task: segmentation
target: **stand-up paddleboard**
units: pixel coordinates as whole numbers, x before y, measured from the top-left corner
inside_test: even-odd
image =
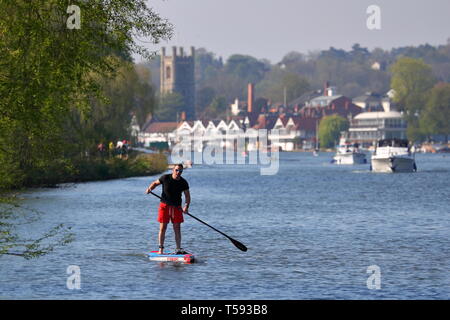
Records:
[[[175,262],[192,263],[196,260],[195,259],[194,255],[190,253],[185,254],[181,254],[169,253],[159,254],[158,251],[152,251],[147,255],[149,256],[149,260],[153,261],[168,262]]]

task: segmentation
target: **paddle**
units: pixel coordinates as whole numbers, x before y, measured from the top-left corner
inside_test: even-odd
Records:
[[[184,213],[186,214],[198,221],[204,224],[217,232],[221,234],[230,240],[236,247],[242,251],[246,252],[247,251],[247,247],[245,245],[238,241],[232,238],[226,234],[215,228],[198,218],[187,212]],[[161,197],[150,191],[151,194],[160,199],[162,199]]]

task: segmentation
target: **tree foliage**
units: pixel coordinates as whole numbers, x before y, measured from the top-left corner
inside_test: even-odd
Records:
[[[427,135],[436,134],[440,134],[445,136],[447,142],[450,134],[450,83],[439,83],[431,91],[430,95],[422,114],[420,121],[420,127],[423,133]]]
[[[36,177],[61,167],[70,167],[70,157],[85,151],[87,136],[86,128],[83,124],[91,118],[98,116],[90,112],[98,106],[94,101],[102,98],[102,82],[105,77],[114,77],[121,64],[134,53],[149,57],[152,53],[134,41],[136,35],[149,38],[155,43],[171,34],[171,25],[146,6],[145,1],[137,0],[79,2],[82,23],[80,29],[67,29],[68,15],[66,11],[70,1],[58,0],[19,0],[0,2],[0,120],[0,174],[3,178],[0,184],[0,188],[12,188],[36,184]]]
[[[72,126],[80,133],[80,148],[83,150],[88,150],[90,146],[94,147],[100,142],[104,142],[122,140],[126,138],[130,141],[130,125],[133,115],[137,118],[138,124],[142,126],[145,122],[148,114],[156,108],[157,104],[155,89],[151,84],[151,79],[148,69],[138,66],[126,61],[122,61],[117,70],[114,78],[108,77],[101,77],[98,82],[102,89],[102,97],[92,97],[90,100],[90,111],[88,116],[82,118],[78,112],[71,115],[77,118],[72,122]]]
[[[206,86],[197,91],[196,96],[196,114],[200,117],[198,118],[202,118],[204,113],[206,109],[211,103],[216,96],[216,91],[213,87]]]
[[[321,148],[330,148],[335,146],[339,139],[341,132],[348,130],[349,126],[348,120],[338,115],[330,115],[332,116],[327,116],[323,118],[320,122],[319,127],[319,139]]]
[[[269,70],[266,64],[260,61],[253,57],[244,55],[235,54],[235,55],[230,56],[226,63],[225,68],[225,72],[229,74],[233,75],[242,80],[246,82],[250,82],[255,83],[261,81],[264,76],[265,72]]]
[[[165,93],[160,96],[160,101],[156,110],[154,113],[154,117],[159,121],[179,121],[181,114],[184,110],[185,106],[182,94],[176,93]]]
[[[431,67],[421,60],[407,57],[402,57],[391,67],[392,77],[391,82],[391,86],[395,91],[394,101],[398,103],[402,111],[406,112],[412,116],[422,111],[427,91],[431,89],[435,82]]]
[[[211,119],[221,119],[225,118],[227,110],[228,105],[225,97],[223,96],[216,96],[212,101],[205,111],[204,114],[205,117]]]
[[[268,99],[274,102],[284,102],[285,98],[287,104],[300,96],[310,90],[310,83],[303,77],[296,73],[287,71],[280,68],[272,68],[272,70],[266,74],[265,78],[257,85],[256,89],[259,95]]]
[[[419,124],[419,119],[428,98],[429,91],[433,86],[436,80],[432,72],[432,68],[421,60],[407,57],[401,57],[391,68],[392,75],[391,86],[395,92],[394,101],[398,103],[400,110],[405,112],[408,123],[407,135],[410,140],[416,140],[420,139],[421,135]]]

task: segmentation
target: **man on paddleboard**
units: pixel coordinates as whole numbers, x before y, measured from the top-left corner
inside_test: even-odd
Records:
[[[188,212],[190,201],[189,184],[181,175],[183,171],[183,164],[178,164],[174,166],[171,174],[166,174],[162,176],[157,180],[153,181],[146,190],[147,195],[148,194],[159,185],[162,185],[163,191],[162,189],[161,200],[158,211],[158,222],[160,223],[159,236],[159,253],[162,255],[164,248],[165,235],[168,223],[171,221],[173,225],[175,237],[176,247],[177,247],[175,253],[180,254],[186,253],[181,247],[181,223],[184,222],[183,213]],[[181,207],[182,203],[182,193],[184,193],[185,199],[185,204],[183,208]]]

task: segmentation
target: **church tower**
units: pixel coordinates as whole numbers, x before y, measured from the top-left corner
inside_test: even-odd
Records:
[[[184,106],[184,110],[187,120],[195,120],[195,47],[190,47],[190,56],[186,56],[182,47],[179,48],[179,54],[177,54],[177,47],[173,46],[172,49],[172,56],[166,56],[166,51],[165,47],[161,48],[160,87],[161,96],[166,93],[179,93],[183,98]]]

